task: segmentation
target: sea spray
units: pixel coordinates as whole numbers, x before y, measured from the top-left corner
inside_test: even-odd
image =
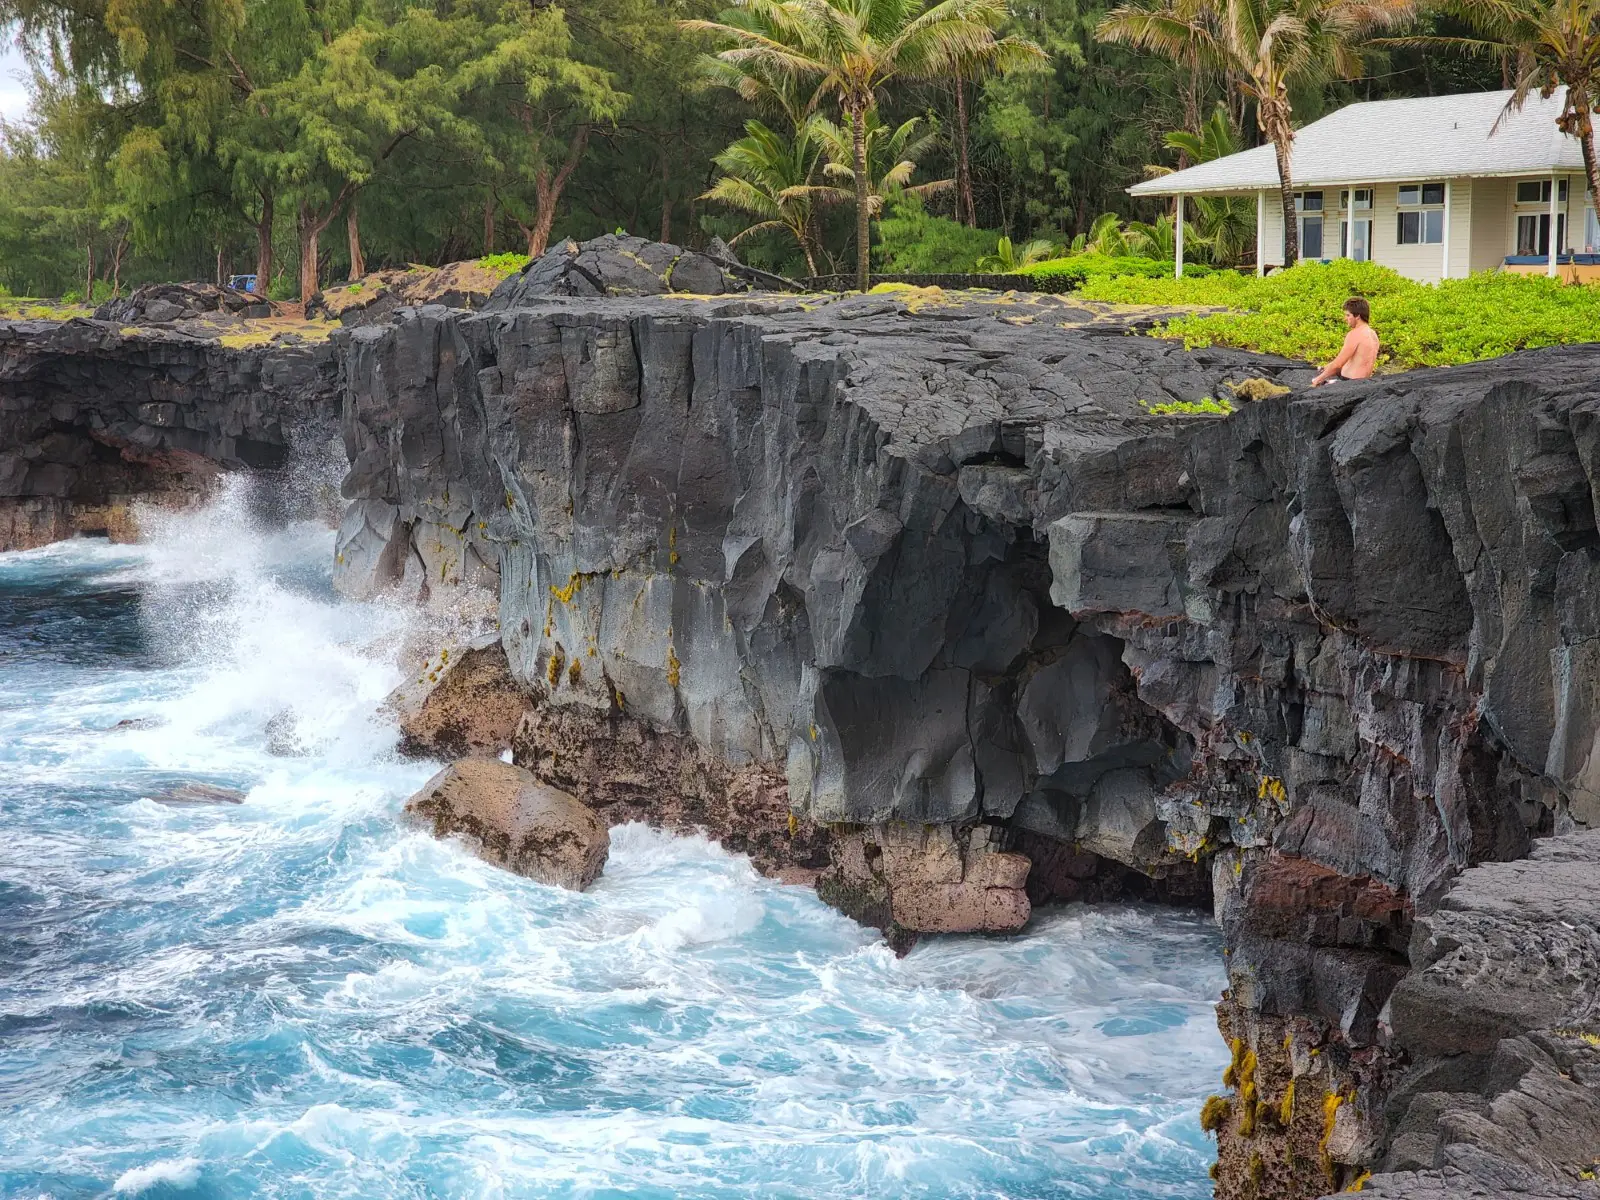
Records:
[[[0,1195],[39,1197],[165,1196],[1204,1197],[1209,1150],[1192,1114],[1223,1068],[1209,1007],[1222,982],[1214,932],[1196,915],[1125,906],[1044,910],[1019,938],[928,939],[903,961],[805,891],[772,883],[704,839],[620,827],[605,875],[583,895],[536,886],[401,824],[398,809],[433,766],[398,760],[380,702],[398,679],[408,612],[335,599],[328,582],[332,535],[318,523],[271,526],[233,483],[207,508],[156,520],[147,546],[75,542],[0,560]],[[183,779],[241,788],[245,804],[170,808],[151,798]]]

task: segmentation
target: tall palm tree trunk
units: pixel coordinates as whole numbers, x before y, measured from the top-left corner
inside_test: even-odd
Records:
[[[1586,88],[1569,86],[1567,101],[1571,114],[1572,132],[1579,141],[1590,193],[1600,207],[1600,166],[1597,162],[1592,116],[1593,102]]]
[[[1292,154],[1293,132],[1288,101],[1282,94],[1258,100],[1258,119],[1263,132],[1273,142],[1280,181],[1280,191],[1284,225],[1285,267],[1293,267],[1298,261],[1300,251],[1292,179]]]
[[[851,110],[856,211],[857,289],[863,293],[870,290],[870,248],[869,187],[865,119],[866,105],[855,104]]]
[[[970,169],[969,142],[969,118],[965,93],[965,80],[958,76],[955,80],[957,127],[957,185],[958,217],[969,227],[976,227],[975,205],[973,196]]]

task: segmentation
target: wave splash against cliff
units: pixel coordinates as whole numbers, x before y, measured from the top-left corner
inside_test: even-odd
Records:
[[[0,559],[0,1194],[23,1196],[764,1196],[1201,1197],[1210,1152],[1191,1115],[1222,1067],[1209,1007],[1223,981],[1215,937],[1203,917],[1129,907],[1044,912],[1021,938],[929,941],[903,961],[804,891],[773,885],[713,845],[630,826],[616,831],[606,876],[583,896],[538,888],[399,824],[399,805],[430,769],[393,758],[393,733],[371,714],[399,676],[386,650],[404,630],[400,613],[334,600],[327,579],[332,535],[309,524],[269,533],[253,526],[244,483],[231,484],[208,510],[163,519],[145,547],[79,541]],[[246,790],[245,803],[174,807],[149,798],[192,781]]]

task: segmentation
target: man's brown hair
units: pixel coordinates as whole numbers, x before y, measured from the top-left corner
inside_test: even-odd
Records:
[[[1364,322],[1370,323],[1370,306],[1368,300],[1363,297],[1353,297],[1344,301],[1343,310]]]

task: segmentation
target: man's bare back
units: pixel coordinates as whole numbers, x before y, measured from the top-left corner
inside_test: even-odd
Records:
[[[1344,305],[1343,315],[1348,328],[1341,350],[1337,357],[1323,368],[1312,382],[1312,386],[1320,386],[1337,377],[1349,380],[1367,379],[1373,374],[1381,344],[1378,336],[1369,323],[1370,310],[1366,300],[1354,297]]]

